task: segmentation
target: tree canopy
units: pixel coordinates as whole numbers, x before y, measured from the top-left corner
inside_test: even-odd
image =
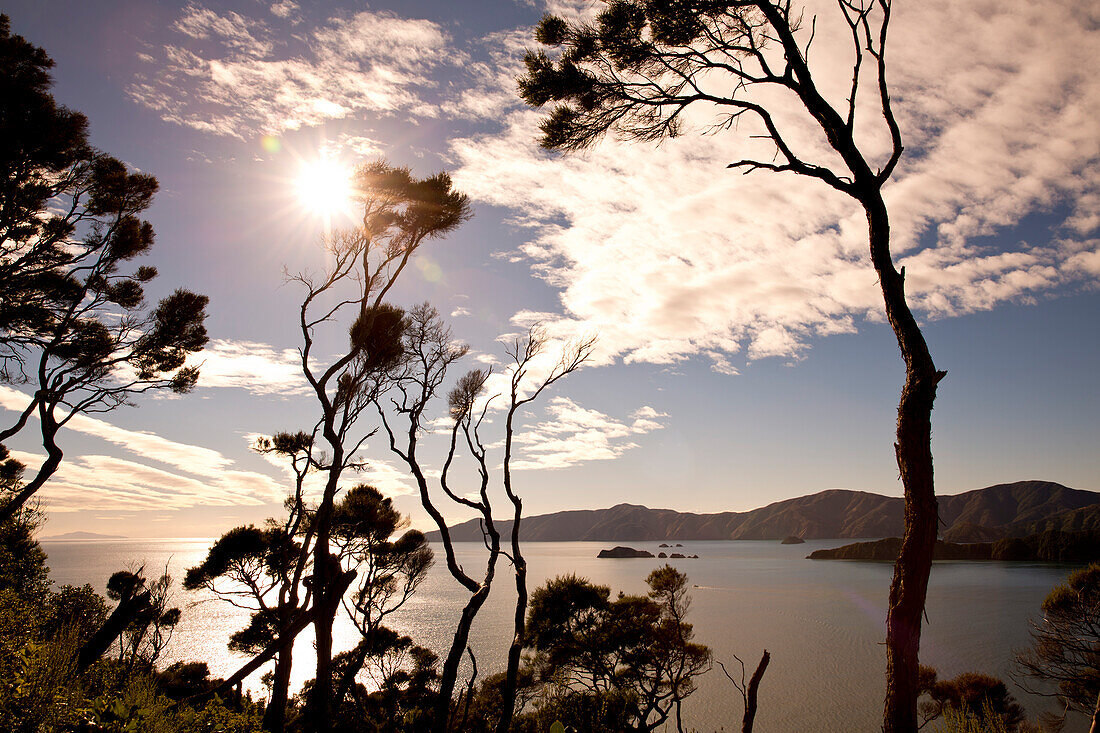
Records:
[[[134,395],[159,388],[185,393],[197,383],[198,368],[187,365],[187,356],[204,349],[207,297],[179,289],[147,309],[143,287],[158,275],[155,266],[130,266],[133,260],[148,253],[155,241],[152,225],[138,216],[150,206],[158,184],[150,174],[131,172],[124,163],[89,146],[86,117],[58,105],[50,94],[52,61],[45,52],[10,32],[8,18],[0,16],[0,213],[0,382],[31,385],[32,392],[14,424],[0,431],[0,441],[22,432],[32,414],[38,417],[46,458],[34,477],[4,497],[0,518],[12,516],[50,478],[63,458],[56,433],[76,415],[108,411],[130,402]]]
[[[937,530],[937,512],[931,448],[931,413],[938,384],[947,373],[938,370],[905,295],[905,274],[893,265],[888,206],[881,190],[894,171],[904,150],[887,81],[886,47],[893,0],[836,0],[835,7],[845,25],[852,80],[844,103],[833,104],[820,92],[820,77],[808,60],[817,29],[816,18],[806,18],[806,9],[787,0],[606,0],[592,22],[546,15],[536,29],[535,39],[551,49],[528,52],[519,94],[533,107],[554,104],[542,125],[542,146],[569,152],[590,146],[612,131],[629,140],[654,141],[679,135],[687,108],[703,106],[714,111],[708,131],[717,132],[745,126],[748,138],[763,141],[771,150],[726,164],[745,173],[761,171],[792,173],[821,181],[857,202],[867,216],[869,255],[879,280],[886,317],[895,334],[907,373],[899,402],[895,454],[906,499],[905,531],[890,590],[886,640],[886,697],[883,722],[886,733],[916,732],[921,624]],[[811,147],[801,148],[787,126],[781,124],[779,97],[793,100],[797,116],[823,134],[833,155],[815,158]],[[884,152],[856,135],[856,120],[876,120],[890,138]]]
[[[1065,582],[1052,589],[1042,604],[1042,617],[1032,622],[1032,646],[1017,653],[1017,665],[1024,675],[1038,681],[1053,683],[1057,696],[1065,706],[1093,717],[1095,731],[1100,719],[1100,564],[1093,564],[1071,574]],[[1043,695],[1050,693],[1039,687],[1033,691]]]
[[[686,575],[667,565],[651,572],[646,580],[651,590],[645,597],[620,594],[612,600],[610,589],[574,575],[556,577],[531,593],[527,623],[527,642],[534,654],[530,662],[535,678],[544,688],[537,706],[551,707],[560,715],[581,713],[589,718],[568,720],[579,729],[602,729],[606,726],[639,731],[655,730],[679,712],[680,703],[695,691],[695,678],[710,668],[711,654],[709,648],[693,641],[693,627],[684,620],[689,606]],[[610,711],[617,711],[614,723],[603,717]],[[564,700],[565,710],[557,710]]]

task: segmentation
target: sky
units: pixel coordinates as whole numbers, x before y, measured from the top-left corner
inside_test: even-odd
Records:
[[[518,100],[515,81],[543,12],[583,18],[599,4],[563,0],[369,3],[268,1],[200,2],[14,0],[5,4],[13,32],[44,48],[56,62],[54,97],[89,117],[92,144],[159,179],[160,191],[147,215],[158,235],[148,259],[162,273],[148,293],[156,298],[181,285],[211,297],[199,387],[184,397],[143,396],[134,407],[74,420],[61,439],[66,461],[41,496],[49,517],[45,536],[79,530],[139,537],[207,537],[278,514],[290,485],[285,467],[249,449],[257,435],[310,428],[317,412],[300,375],[296,321],[301,292],[285,275],[324,268],[321,234],[344,219],[310,210],[301,178],[319,159],[346,166],[383,158],[423,176],[446,170],[473,204],[474,217],[452,236],[426,244],[392,296],[398,306],[430,301],[470,349],[467,368],[505,364],[504,341],[538,322],[554,337],[594,333],[599,340],[591,363],[555,386],[522,414],[515,479],[527,515],[628,503],[698,512],[740,511],[834,487],[901,495],[892,442],[903,368],[867,255],[865,222],[855,204],[819,181],[783,174],[734,172],[725,165],[762,149],[749,127],[714,131],[711,110],[691,108],[683,136],[657,144],[608,139],[582,154],[551,154],[536,145],[540,114]],[[888,76],[907,151],[886,190],[896,256],[938,368],[947,370],[932,418],[937,491],[949,494],[1033,478],[1100,491],[1100,332],[1100,133],[1100,84],[1091,70],[1100,51],[1100,10],[1088,0],[926,2],[896,3],[888,47]],[[810,5],[817,22],[811,64],[827,98],[844,100],[852,67],[834,4]],[[349,479],[378,485],[422,528],[429,528],[404,466],[377,435],[365,444],[365,470]],[[776,117],[803,151],[828,162],[825,142],[780,98]],[[880,157],[887,141],[875,118],[856,120],[863,149]],[[9,445],[32,467],[41,459],[31,427]],[[17,385],[0,387],[0,414],[13,418],[25,398]],[[500,464],[501,413],[491,411],[486,429],[494,468]],[[437,434],[426,438],[425,461],[438,470],[444,445]],[[458,483],[477,486],[468,460]],[[445,505],[452,521],[469,516]]]

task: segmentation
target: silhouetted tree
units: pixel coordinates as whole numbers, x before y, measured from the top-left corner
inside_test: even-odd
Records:
[[[693,629],[684,619],[687,609],[686,576],[668,565],[651,572],[646,581],[651,590],[647,596],[620,595],[611,601],[610,589],[574,576],[560,576],[532,592],[528,618],[528,647],[535,652],[531,662],[537,682],[545,688],[543,705],[551,704],[564,721],[582,730],[605,729],[651,731],[665,724],[675,711],[679,727],[679,707],[695,689],[695,679],[710,668],[710,648],[693,642]],[[570,719],[578,713],[597,713],[602,719]],[[610,710],[616,714],[611,721],[604,718]]]
[[[205,589],[225,601],[252,611],[249,625],[231,636],[229,649],[255,655],[247,667],[275,658],[271,694],[263,719],[264,730],[280,731],[284,729],[295,638],[312,618],[309,611],[312,590],[303,584],[311,566],[311,542],[313,532],[303,494],[305,480],[316,464],[312,456],[313,436],[303,432],[282,432],[258,438],[253,447],[257,452],[281,456],[287,460],[294,477],[294,490],[284,503],[288,513],[281,519],[270,518],[262,529],[250,526],[233,528],[216,541],[201,564],[188,570],[183,584],[187,590]],[[250,672],[239,672],[222,682],[223,687],[238,683]],[[197,694],[211,693],[217,690],[202,688]]]
[[[383,627],[384,621],[404,605],[423,581],[433,562],[433,554],[423,534],[417,530],[409,530],[394,538],[398,531],[407,527],[410,522],[393,507],[392,500],[383,496],[376,488],[366,485],[357,485],[343,496],[333,515],[332,536],[342,562],[358,572],[358,581],[351,595],[343,599],[344,608],[362,637],[356,648],[346,655],[333,702],[339,707],[369,655],[385,658],[389,650],[376,639],[384,631],[388,639],[394,635]]]
[[[91,149],[87,142],[85,116],[58,106],[49,92],[52,61],[44,51],[11,34],[7,16],[0,16],[0,383],[32,383],[34,392],[14,423],[0,432],[0,442],[20,433],[32,415],[37,415],[46,458],[33,477],[0,504],[0,520],[13,516],[56,471],[63,457],[56,435],[75,415],[109,411],[148,390],[167,389],[182,393],[194,387],[199,371],[184,364],[188,355],[205,347],[205,297],[179,289],[146,311],[142,286],[157,276],[156,267],[123,268],[153,246],[153,226],[137,217],[150,205],[158,184],[151,175],[129,172],[122,162]]]
[[[956,715],[983,725],[996,722],[1010,733],[1017,731],[1025,720],[1024,712],[1003,681],[995,677],[979,673],[963,673],[950,680],[940,680],[936,669],[921,665],[921,685],[922,701],[920,705],[921,727],[953,711]],[[997,721],[985,720],[988,716],[996,717]]]
[[[144,567],[134,571],[124,570],[112,574],[107,583],[107,596],[118,603],[103,623],[80,648],[77,661],[77,669],[82,672],[101,658],[114,644],[118,643],[119,661],[125,663],[130,673],[140,663],[144,671],[151,671],[171,637],[172,630],[181,618],[179,609],[170,607],[171,576],[165,573],[150,584],[144,575]]]
[[[23,598],[35,598],[40,602],[45,598],[49,588],[48,571],[45,553],[35,538],[35,533],[44,521],[44,515],[33,502],[0,522],[0,591],[11,590]],[[7,448],[0,444],[0,501],[19,491],[25,468],[23,464],[11,456]]]
[[[742,696],[744,707],[742,722],[742,733],[752,733],[758,706],[758,697],[759,687],[770,661],[770,655],[768,651],[764,650],[757,668],[747,681],[745,677],[746,669],[743,661],[737,655],[733,655],[740,667],[740,681],[730,674],[723,663],[719,662],[720,667],[726,676]],[[678,727],[680,722],[678,713]]]
[[[125,627],[119,638],[119,660],[125,663],[130,671],[140,664],[149,672],[154,671],[157,662],[171,640],[174,629],[182,616],[179,608],[171,606],[171,576],[166,572],[147,586],[148,600]],[[131,575],[125,571],[115,574],[108,583],[108,597],[118,601],[119,596],[113,594],[115,577]],[[145,582],[139,572],[134,579],[141,587]]]
[[[470,627],[490,591],[500,553],[500,536],[494,525],[488,493],[489,470],[478,430],[485,415],[485,405],[478,414],[476,404],[489,373],[476,370],[462,377],[449,396],[449,407],[452,420],[449,449],[439,479],[441,489],[451,500],[478,512],[482,520],[485,543],[488,553],[484,574],[478,582],[458,564],[446,521],[431,495],[428,480],[417,453],[420,437],[426,421],[425,411],[443,386],[449,368],[467,353],[467,347],[454,341],[451,332],[442,322],[437,311],[426,303],[410,310],[404,341],[405,357],[403,369],[375,391],[375,403],[392,451],[406,462],[416,482],[422,504],[440,530],[448,572],[471,594],[462,610],[441,674],[439,690],[433,711],[433,731],[447,731],[452,697],[462,655],[466,650]],[[457,450],[459,434],[463,436],[478,467],[479,485],[476,499],[457,495],[450,486],[450,470]],[[408,424],[400,434],[387,416],[387,407]]]
[[[521,551],[520,532],[522,517],[522,500],[514,489],[511,470],[517,414],[519,409],[537,399],[545,389],[580,367],[591,355],[595,342],[594,336],[569,343],[549,373],[535,385],[524,385],[534,360],[545,350],[548,340],[544,330],[536,328],[528,331],[525,337],[514,339],[508,348],[508,355],[511,359],[509,403],[505,423],[505,442],[502,469],[505,494],[514,507],[510,537],[510,559],[513,565],[517,597],[514,615],[514,628],[513,639],[509,649],[506,672],[501,694],[504,704],[498,728],[498,733],[508,733],[514,709],[521,655],[525,642],[525,622],[528,598],[526,561]]]
[[[775,146],[773,157],[735,161],[728,168],[794,173],[821,181],[857,201],[867,215],[870,259],[879,278],[887,318],[896,336],[907,371],[898,410],[896,457],[905,493],[905,532],[891,587],[887,625],[887,689],[883,727],[887,733],[916,730],[920,624],[938,525],[930,440],[931,413],[937,385],[946,372],[937,371],[919,327],[905,300],[904,271],[895,269],[891,256],[889,217],[882,190],[902,156],[902,136],[893,111],[886,76],[886,44],[892,0],[836,0],[851,36],[852,79],[846,104],[837,107],[823,97],[807,59],[815,24],[803,29],[804,14],[788,0],[612,0],[590,25],[546,15],[537,28],[537,41],[562,50],[556,60],[539,51],[526,55],[527,74],[519,81],[521,96],[534,107],[557,102],[542,126],[544,147],[572,151],[592,145],[610,130],[630,139],[654,141],[679,134],[682,112],[698,101],[716,110],[715,131],[750,122]],[[814,162],[794,147],[766,97],[754,97],[755,91],[792,93],[840,159],[823,163]],[[856,118],[865,104],[881,119],[890,138],[889,151],[876,163],[855,135]],[[873,87],[859,95],[864,80]]]
[[[321,275],[301,274],[292,278],[307,290],[300,309],[299,324],[303,341],[300,351],[303,372],[318,402],[319,416],[313,432],[319,445],[325,445],[324,461],[318,459],[326,482],[314,516],[314,550],[312,584],[317,655],[317,672],[312,693],[312,714],[319,731],[330,729],[332,692],[332,624],[344,593],[354,578],[354,571],[343,571],[331,548],[331,529],[335,500],[345,470],[361,464],[356,452],[373,431],[355,431],[363,410],[372,403],[372,389],[403,359],[402,338],[405,327],[404,313],[383,301],[423,241],[447,235],[471,215],[467,196],[453,190],[449,176],[443,173],[423,179],[414,178],[408,170],[378,162],[361,167],[354,177],[364,213],[361,227],[334,234],[325,241],[332,263]],[[340,327],[348,334],[348,351],[326,366],[315,362],[314,346],[320,326],[339,322],[340,317],[347,317]]]
[[[228,649],[255,655],[277,640],[280,632],[300,610],[299,595],[305,555],[286,525],[270,520],[263,530],[251,525],[232,529],[216,541],[201,564],[187,570],[183,588],[190,590],[204,589],[232,605],[253,611],[249,624],[231,636]],[[277,653],[271,695],[264,718],[265,730],[282,731],[291,673],[293,640],[289,639]],[[293,526],[297,516],[292,513],[293,519],[288,524]],[[308,603],[308,593],[302,604]]]
[[[372,634],[353,649],[334,657],[334,669],[340,677],[347,678],[346,665],[359,666],[355,673],[362,672],[370,682],[370,688],[354,680],[347,693],[341,695],[335,710],[335,731],[400,731],[410,733],[426,733],[431,727],[431,713],[436,699],[439,676],[436,670],[437,656],[428,649],[416,645],[409,636],[401,636],[383,626],[378,626]],[[359,659],[365,648],[366,654]]]
[[[1043,617],[1032,622],[1032,647],[1017,653],[1017,667],[1027,676],[1036,680],[1054,683],[1057,687],[1055,694],[1066,708],[1082,712],[1092,717],[1090,733],[1100,733],[1100,564],[1094,564],[1075,572],[1048,594],[1042,605]],[[1048,691],[1040,688],[1027,690],[1035,694],[1050,695]]]
[[[490,469],[480,430],[490,404],[497,396],[482,397],[490,372],[476,369],[461,377],[447,395],[451,420],[450,439],[439,479],[439,488],[449,500],[478,513],[487,554],[485,569],[479,581],[459,566],[447,524],[431,492],[425,471],[417,452],[428,409],[446,381],[448,369],[468,352],[465,346],[456,342],[434,308],[425,303],[410,310],[405,339],[405,367],[389,375],[389,382],[377,389],[376,404],[392,450],[407,464],[417,484],[422,504],[439,529],[449,572],[471,594],[461,613],[441,673],[440,690],[434,713],[434,731],[446,731],[452,722],[452,699],[462,656],[468,649],[469,631],[476,616],[489,594],[502,553],[513,563],[518,594],[513,638],[502,693],[504,702],[498,728],[506,731],[513,712],[520,650],[524,639],[524,618],[527,600],[525,560],[520,552],[519,522],[523,503],[513,486],[511,472],[516,412],[561,378],[579,368],[590,355],[593,342],[591,338],[567,343],[559,360],[540,376],[531,377],[532,362],[545,350],[548,340],[537,328],[511,343],[510,399],[507,409],[502,467],[506,494],[513,506],[513,528],[508,552],[502,550],[489,492]],[[477,491],[461,492],[453,489],[451,470],[462,440],[477,467]],[[405,422],[401,439],[387,412],[393,413]]]

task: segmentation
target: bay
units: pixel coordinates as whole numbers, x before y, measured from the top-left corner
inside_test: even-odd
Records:
[[[695,626],[697,640],[708,645],[732,674],[740,671],[735,655],[744,660],[750,674],[765,647],[773,655],[761,688],[756,730],[765,733],[807,730],[844,732],[879,730],[884,689],[886,604],[893,565],[886,563],[806,560],[805,556],[815,549],[843,544],[834,540],[792,545],[759,541],[685,542],[673,551],[701,556],[697,559],[596,559],[597,552],[612,543],[574,542],[529,543],[524,546],[531,590],[556,575],[573,573],[625,593],[645,593],[645,575],[667,561],[690,576],[692,603],[689,619]],[[1045,563],[937,562],[932,571],[921,648],[922,663],[938,667],[942,678],[974,670],[1002,677],[1033,718],[1050,704],[1048,699],[1027,694],[1011,681],[1013,651],[1029,645],[1028,618],[1037,616],[1042,599],[1074,568]],[[245,658],[226,651],[228,637],[244,625],[248,613],[200,593],[183,592],[179,584],[186,568],[201,562],[212,540],[196,539],[44,542],[54,584],[91,584],[101,592],[114,570],[144,566],[147,577],[167,570],[174,579],[174,603],[184,611],[166,660],[204,660],[216,675],[229,675]],[[444,655],[466,593],[448,574],[437,545],[437,561],[428,578],[391,625]],[[501,558],[492,595],[475,622],[472,644],[481,675],[504,669],[515,596],[514,581],[506,560]],[[698,691],[685,703],[685,723],[699,731],[740,730],[741,698],[717,666],[700,680]],[[312,637],[308,629],[295,644],[295,686],[311,677]],[[457,560],[475,579],[483,573],[485,551],[478,543],[458,543]],[[350,648],[356,640],[355,629],[343,618],[334,630],[336,649]],[[263,696],[258,673],[249,680],[248,688]],[[656,541],[631,544],[658,553]]]

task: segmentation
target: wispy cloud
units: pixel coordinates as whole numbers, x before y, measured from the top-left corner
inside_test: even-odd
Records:
[[[613,418],[597,410],[585,408],[567,397],[554,397],[547,406],[548,418],[527,429],[517,432],[515,442],[520,448],[520,457],[511,464],[514,470],[540,470],[565,468],[592,461],[611,460],[638,445],[630,439],[665,427],[657,419],[666,416],[647,405],[634,411],[629,422]]]
[[[353,483],[364,483],[373,486],[385,495],[390,497],[411,494],[415,491],[413,482],[407,470],[386,460],[378,459],[370,459],[364,469],[355,474]]]
[[[205,350],[191,360],[200,366],[200,387],[242,389],[258,395],[275,394],[290,395],[304,392],[308,386],[302,374],[301,357],[296,349],[278,349],[263,343],[217,339],[211,341]]]
[[[97,454],[84,454],[66,459],[39,494],[47,503],[51,512],[70,512],[90,510],[117,511],[183,509],[201,506],[257,506],[282,499],[281,487],[276,487],[269,477],[250,472],[230,471],[216,477],[198,478],[141,464],[127,459]],[[14,456],[32,468],[40,464],[45,457],[38,454],[13,450]]]
[[[684,116],[688,135],[656,147],[608,140],[584,155],[552,156],[536,146],[540,114],[523,108],[514,91],[523,51],[533,45],[530,28],[512,29],[458,44],[435,22],[367,11],[282,34],[276,23],[299,17],[294,3],[275,3],[263,17],[246,18],[189,4],[175,25],[180,40],[150,57],[159,71],[132,84],[131,95],[169,120],[227,136],[286,130],[331,120],[393,113],[467,121],[476,132],[452,142],[456,185],[480,201],[509,208],[529,239],[502,256],[531,262],[536,274],[560,291],[561,312],[538,315],[556,338],[593,330],[601,333],[596,358],[669,364],[702,355],[721,373],[737,374],[744,362],[770,357],[799,358],[816,338],[855,330],[863,321],[883,318],[876,277],[867,260],[864,215],[851,200],[815,181],[788,175],[738,175],[724,165],[752,154],[770,155],[749,125],[700,136],[715,120],[710,110],[694,107]],[[923,317],[948,317],[1096,283],[1096,229],[1100,221],[1100,144],[1093,122],[1100,113],[1100,87],[1089,73],[1100,39],[1096,24],[1079,22],[1091,12],[1076,0],[957,3],[931,0],[895,9],[889,51],[889,77],[908,152],[886,192],[891,208],[895,254],[906,268],[908,295]],[[812,58],[823,94],[841,103],[847,95],[851,71],[847,32],[834,6],[810,4],[818,13]],[[769,99],[788,139],[809,159],[828,164],[835,156],[798,107]],[[889,139],[879,119],[856,119],[863,148],[883,154]],[[1055,232],[1003,235],[1031,214],[1062,215]],[[564,1],[548,3],[549,11],[575,18],[593,13],[593,3]],[[364,137],[353,142],[374,154],[384,145]],[[518,313],[518,326],[537,314]]]
[[[565,332],[593,326],[601,335],[598,357],[668,364],[700,354],[711,358],[717,371],[737,373],[736,360],[799,356],[815,338],[855,330],[862,319],[882,318],[876,277],[867,260],[865,216],[850,200],[812,180],[758,173],[746,177],[723,169],[726,163],[746,157],[751,127],[698,136],[714,117],[699,108],[686,117],[690,134],[655,146],[607,140],[583,155],[553,156],[535,146],[540,115],[523,109],[508,113],[499,134],[473,136],[454,142],[456,184],[479,200],[510,208],[532,238],[517,249],[546,281],[561,290],[562,311],[551,328]],[[1098,26],[1080,22],[1082,4],[1068,1],[1039,7],[1026,2],[961,4],[938,0],[900,8],[891,31],[890,72],[893,94],[908,146],[907,158],[887,190],[900,264],[905,265],[910,299],[926,317],[947,317],[1041,296],[1061,288],[1095,284],[1096,225],[1100,218],[1100,141],[1091,122],[1100,112],[1100,87],[1088,72],[1100,40]],[[813,58],[830,98],[843,100],[852,71],[843,46],[829,47],[828,40],[847,36],[824,26],[836,8],[821,8]],[[828,162],[830,154],[818,132],[800,123],[805,112],[780,105],[776,114],[791,140],[812,159]],[[1066,211],[1060,238],[1033,232],[1031,241],[992,241],[1031,214]],[[868,150],[882,152],[886,139],[861,119],[858,128]]]
[[[193,3],[186,8],[173,27],[182,36],[180,43],[169,45],[151,55],[157,71],[140,75],[126,91],[137,102],[160,113],[164,119],[204,131],[235,137],[292,130],[365,111],[388,113],[400,111],[434,117],[435,109],[422,103],[416,90],[434,86],[431,71],[444,61],[455,64],[461,58],[449,45],[449,38],[439,25],[427,20],[401,18],[391,13],[364,11],[295,34],[293,39],[275,32],[267,18],[247,18],[232,12],[221,14]],[[284,2],[271,5],[271,14],[282,20],[298,20],[298,6]]]
[[[216,450],[171,440],[152,433],[123,429],[99,418],[78,414],[67,424],[67,429],[103,440],[146,462],[158,463],[171,469],[156,468],[128,459],[92,454],[66,457],[59,470],[44,489],[53,509],[60,511],[76,510],[86,506],[132,509],[161,497],[164,506],[177,508],[207,504],[260,504],[280,501],[286,492],[285,484],[267,475],[235,468],[236,462]],[[10,410],[22,410],[29,400],[27,395],[8,387],[0,387],[0,407]],[[33,470],[42,462],[43,456],[23,452],[21,459]],[[173,499],[163,498],[172,493]]]

